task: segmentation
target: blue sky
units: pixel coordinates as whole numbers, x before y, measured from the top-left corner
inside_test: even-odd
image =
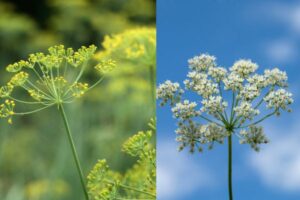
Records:
[[[157,67],[157,82],[160,83],[168,79],[180,82],[184,80],[187,73],[187,59],[202,53],[208,53],[216,56],[218,64],[229,68],[235,61],[241,58],[249,58],[260,65],[260,72],[267,68],[278,67],[288,73],[289,78],[290,90],[294,95],[293,113],[284,114],[279,118],[274,117],[264,122],[265,132],[271,140],[270,144],[263,146],[260,153],[253,152],[248,145],[240,145],[235,139],[233,149],[233,179],[235,199],[252,200],[262,199],[283,200],[300,200],[300,137],[299,108],[300,102],[298,96],[300,65],[300,4],[295,1],[269,1],[207,0],[157,0]],[[213,150],[191,155],[187,152],[177,152],[174,131],[176,122],[171,116],[169,107],[157,108],[158,125],[158,200],[194,200],[198,199],[213,200],[227,199],[227,145],[216,145]]]

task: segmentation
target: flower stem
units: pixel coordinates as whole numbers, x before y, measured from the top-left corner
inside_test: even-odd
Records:
[[[139,193],[147,194],[148,195],[152,197],[156,197],[156,195],[150,192],[137,189],[133,187],[132,187],[119,183],[118,186],[122,187],[122,188],[138,192]],[[104,180],[104,182],[111,184],[114,184],[114,182],[108,180]]]
[[[233,200],[232,182],[232,134],[230,131],[230,135],[228,137],[228,186],[229,200]]]
[[[154,106],[155,104],[156,99],[155,94],[156,96],[155,89],[155,85],[156,81],[155,76],[155,70],[154,65],[147,66],[149,67],[149,78],[151,86],[151,95]]]
[[[78,171],[81,183],[84,192],[85,198],[86,200],[90,200],[89,199],[88,193],[86,188],[83,174],[79,160],[74,143],[70,129],[66,115],[62,104],[59,105],[59,110],[61,115],[63,119],[66,130],[68,136],[68,140],[70,144],[72,151],[73,156],[76,164],[77,170]]]

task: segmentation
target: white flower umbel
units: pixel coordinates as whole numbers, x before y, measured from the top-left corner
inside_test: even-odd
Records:
[[[206,98],[214,94],[216,94],[219,92],[218,88],[218,84],[214,83],[213,80],[209,79],[208,80],[208,75],[203,73],[199,73],[195,71],[191,71],[193,72],[189,72],[187,76],[189,78],[184,81],[184,83],[186,88],[189,89],[190,89],[196,92],[200,95]]]
[[[227,90],[231,90],[235,92],[241,89],[242,89],[244,80],[240,75],[235,72],[231,72],[224,80],[223,82],[225,86],[224,89]]]
[[[225,101],[223,101],[221,96],[211,96],[207,99],[203,99],[201,102],[203,106],[201,109],[202,112],[207,112],[211,115],[219,119],[222,119],[220,118],[222,114],[228,105],[229,104]]]
[[[248,77],[249,75],[257,70],[258,66],[255,62],[254,64],[251,60],[245,60],[241,59],[241,60],[236,61],[232,67],[231,66],[230,71],[237,73],[240,76],[244,78]]]
[[[195,102],[191,102],[191,104],[188,100],[184,100],[183,103],[177,103],[175,107],[172,108],[173,116],[176,118],[183,119],[181,120],[186,120],[193,117],[200,115],[200,111],[196,111],[195,109],[197,105]]]
[[[179,83],[176,82],[174,83],[169,80],[168,80],[161,84],[159,85],[156,91],[157,95],[157,98],[161,99],[161,106],[165,105],[169,100],[171,104],[172,105],[180,100],[180,96],[182,95],[184,91],[180,88]]]
[[[229,70],[229,74],[227,68],[217,66],[215,57],[207,54],[203,54],[193,58],[188,61],[190,70],[187,75],[188,79],[183,82],[187,91],[194,91],[200,96],[199,100],[200,106],[193,102],[185,101],[180,103],[181,95],[185,92],[180,88],[179,83],[172,83],[170,80],[158,86],[157,93],[157,98],[161,100],[161,106],[169,102],[174,106],[172,109],[174,116],[178,119],[180,125],[185,121],[190,121],[192,116],[198,123],[203,124],[204,122],[213,123],[226,130],[228,134],[223,136],[231,135],[241,128],[245,130],[249,127],[258,123],[275,114],[279,115],[281,111],[291,111],[288,107],[293,101],[292,94],[283,88],[287,88],[287,77],[286,72],[281,71],[277,68],[264,70],[264,74],[259,74],[255,73],[259,66],[250,60],[237,60]],[[262,108],[264,103],[267,109],[271,109],[270,113],[259,118],[260,114],[266,112],[259,112]],[[201,140],[200,146],[211,140]],[[233,96],[227,100],[223,99],[229,96]],[[205,133],[201,135],[205,138]],[[199,108],[197,112],[197,105]],[[253,148],[256,150],[259,148]]]
[[[238,96],[239,99],[242,99],[246,101],[251,101],[253,100],[260,95],[260,88],[255,84],[248,84],[243,87],[243,88],[240,92]]]
[[[205,71],[210,68],[213,67],[217,66],[216,65],[215,61],[216,59],[215,57],[207,54],[202,54],[198,56],[196,56],[188,60],[189,68],[194,71],[199,71],[197,72]]]
[[[293,103],[292,94],[284,89],[278,89],[278,90],[270,92],[264,99],[265,100],[267,104],[267,108],[271,109],[274,108],[274,109],[279,111],[279,109],[286,110],[287,110],[287,106]]]
[[[286,87],[287,85],[286,81],[287,81],[288,78],[286,72],[281,71],[277,68],[275,68],[271,70],[265,70],[264,73],[265,79],[267,84],[275,86]]]
[[[248,102],[244,101],[242,101],[239,105],[234,108],[235,113],[236,111],[236,116],[241,118],[248,119],[252,120],[254,117],[260,113],[261,112],[257,109],[252,108],[252,104]]]
[[[180,144],[179,150],[189,147],[191,153],[198,149],[201,153],[206,145],[208,145],[208,149],[212,149],[214,143],[222,143],[227,137],[228,141],[228,157],[229,199],[233,200],[231,179],[232,163],[232,136],[238,136],[241,144],[249,144],[255,151],[259,151],[259,145],[267,143],[269,141],[263,131],[262,127],[257,125],[266,119],[274,115],[279,115],[283,111],[290,111],[289,105],[293,103],[292,94],[286,90],[288,86],[286,72],[281,71],[277,68],[270,70],[265,70],[263,74],[257,74],[258,65],[250,60],[238,60],[228,69],[218,66],[215,57],[207,54],[203,54],[188,60],[190,70],[187,75],[188,78],[184,81],[185,91],[181,90],[178,83],[172,83],[168,81],[158,87],[157,92],[157,96],[161,101],[161,105],[165,105],[168,101],[171,104],[174,117],[178,120],[177,136],[177,140]],[[199,96],[195,103],[187,100],[180,102],[181,94],[186,93],[188,91],[196,92]]]

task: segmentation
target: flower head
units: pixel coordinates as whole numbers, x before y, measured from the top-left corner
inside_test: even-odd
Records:
[[[196,116],[200,115],[200,112],[195,109],[197,105],[195,102],[190,102],[187,100],[185,100],[181,103],[177,103],[172,109],[173,115],[175,118],[179,118],[183,120],[186,120]]]
[[[161,104],[162,106],[166,104],[169,100],[172,106],[173,105],[179,101],[183,92],[183,91],[180,87],[179,83],[174,83],[168,80],[161,84],[159,85],[156,92],[158,100],[159,99],[161,99]]]
[[[232,67],[231,66],[230,71],[234,72],[239,75],[239,76],[244,78],[248,77],[251,73],[255,72],[258,68],[258,66],[257,64],[252,62],[251,60],[246,60],[243,59],[236,61]]]
[[[184,83],[187,89],[190,89],[196,92],[200,95],[206,98],[214,94],[216,94],[219,92],[217,84],[212,81],[214,80],[209,79],[207,74],[201,73],[195,71],[189,72],[187,76],[189,78],[185,80]]]
[[[267,104],[267,108],[271,109],[274,108],[278,110],[279,109],[281,109],[286,110],[288,106],[289,105],[293,103],[292,94],[284,89],[278,89],[278,90],[270,92],[264,99],[264,100]]]
[[[97,54],[96,53],[96,58],[100,60],[106,60],[111,58],[119,62],[119,61],[132,63],[132,62],[136,63],[140,63],[147,66],[153,66],[156,64],[152,62],[155,60],[156,52],[156,32],[154,28],[133,28],[135,29],[130,29],[123,32],[124,33],[110,35],[105,37],[102,45],[104,50]]]
[[[204,150],[202,145],[208,144],[210,150],[215,142],[222,143],[225,137],[235,134],[240,135],[240,142],[243,144],[248,143],[254,150],[259,151],[259,145],[268,142],[263,132],[262,128],[256,125],[275,114],[279,115],[281,111],[290,111],[289,105],[293,103],[292,94],[285,89],[287,86],[287,76],[285,72],[281,71],[277,68],[270,70],[265,70],[263,74],[255,73],[259,66],[250,60],[238,60],[227,70],[226,68],[217,66],[215,57],[207,54],[202,54],[188,60],[189,67],[188,78],[184,81],[185,87],[185,94],[189,91],[195,92],[199,97],[198,101],[194,102],[187,100],[180,103],[174,104],[174,97],[179,89],[179,83],[173,84],[169,81],[158,87],[157,92],[159,93],[158,98],[162,100],[162,105],[169,101],[173,102],[172,107],[173,116],[178,120],[177,136],[177,140],[180,144],[180,150],[188,146],[193,153],[196,147],[200,151]],[[271,112],[263,115],[266,112],[261,112],[264,103]],[[179,94],[184,94],[181,88]],[[196,110],[198,105],[201,110]]]
[[[225,90],[228,90],[237,91],[241,89],[242,89],[244,80],[240,75],[235,72],[231,72],[223,81],[225,88],[224,86]]]
[[[100,64],[96,65],[95,69],[101,73],[99,80],[90,86],[90,84],[85,82],[81,82],[81,78],[87,67],[94,65],[92,59],[96,50],[96,46],[92,45],[88,47],[83,46],[76,51],[71,48],[66,48],[62,45],[58,45],[49,48],[47,53],[40,53],[30,54],[28,59],[11,64],[6,67],[7,71],[14,74],[5,86],[0,87],[0,98],[6,99],[5,101],[1,106],[1,118],[6,118],[8,117],[11,122],[11,115],[21,114],[12,112],[15,106],[15,102],[20,103],[38,105],[42,106],[39,110],[57,104],[71,103],[76,99],[81,97],[91,88],[97,85],[103,79],[102,75],[114,68],[116,64],[113,60],[102,61]],[[14,96],[13,91],[18,88],[25,93],[26,99],[21,99],[18,97]],[[31,111],[25,113],[32,113]]]
[[[240,131],[240,137],[241,135],[240,142],[242,144],[250,144],[251,148],[253,148],[255,151],[259,151],[260,149],[258,145],[261,144],[265,144],[269,142],[269,140],[265,135],[263,132],[263,128],[260,126],[249,126],[249,127],[247,130],[243,129]]]
[[[196,56],[188,60],[189,68],[193,71],[195,71],[200,72],[205,71],[216,66],[215,60],[217,59],[213,56],[206,54],[200,54],[202,55]]]
[[[287,86],[287,82],[286,82],[288,78],[287,77],[286,72],[281,71],[277,68],[273,68],[275,69],[269,70],[269,69],[264,71],[264,74],[266,82],[269,85],[276,86],[285,87]]]
[[[248,102],[244,101],[242,101],[239,105],[234,108],[234,110],[236,113],[237,117],[243,118],[246,119],[250,119],[250,120],[254,118],[254,117],[260,113],[261,112],[257,109],[252,108],[252,104]]]

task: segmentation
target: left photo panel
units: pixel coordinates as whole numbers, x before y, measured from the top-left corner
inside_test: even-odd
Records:
[[[47,0],[23,2],[18,0],[2,0],[0,4],[0,126],[0,200],[130,200],[139,199],[156,200],[156,122],[155,101],[156,67],[156,0]]]

